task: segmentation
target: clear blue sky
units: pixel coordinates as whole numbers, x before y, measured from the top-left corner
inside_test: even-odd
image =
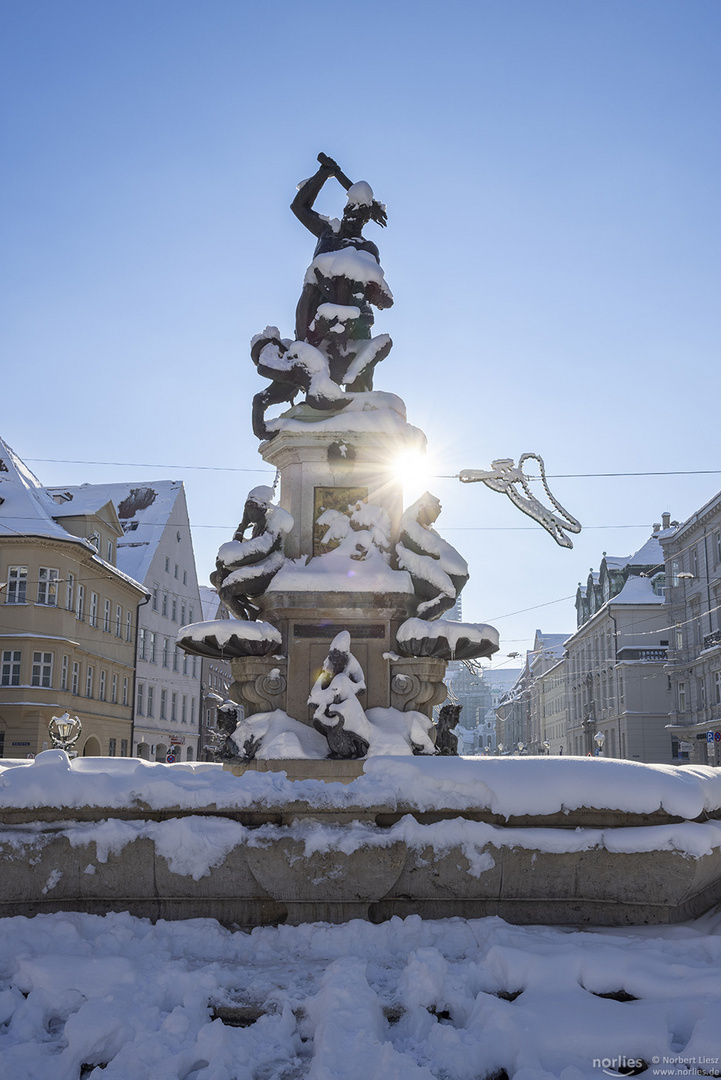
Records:
[[[333,155],[352,178],[369,180],[390,211],[387,231],[369,226],[397,303],[375,323],[396,342],[375,386],[402,395],[445,475],[534,449],[544,456],[549,474],[721,469],[719,421],[719,151],[721,7],[717,0],[526,0],[354,3],[200,0],[23,0],[0,7],[0,82],[2,86],[2,434],[47,484],[176,478],[186,482],[201,581],[206,580],[218,545],[238,521],[246,491],[269,474],[188,470],[187,465],[264,470],[249,424],[250,397],[265,385],[249,361],[248,339],[270,322],[287,334],[313,241],[287,209],[298,181],[312,172],[319,149]],[[504,652],[529,647],[535,626],[557,634],[576,625],[571,596],[604,551],[625,555],[639,547],[664,509],[683,519],[721,488],[720,476],[554,480],[556,496],[588,527],[567,552],[496,493],[445,478],[429,483],[445,506],[437,527],[468,558],[473,576],[463,595],[466,619],[497,622]],[[153,469],[53,463],[32,458],[155,464]],[[339,213],[343,200],[330,189],[324,210]]]

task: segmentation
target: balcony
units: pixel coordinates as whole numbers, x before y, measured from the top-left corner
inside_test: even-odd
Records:
[[[668,655],[668,650],[665,648],[633,648],[627,647],[619,650],[617,659],[620,661],[645,661],[666,662]]]
[[[703,641],[703,649],[705,650],[721,645],[721,630],[717,630],[704,636]]]

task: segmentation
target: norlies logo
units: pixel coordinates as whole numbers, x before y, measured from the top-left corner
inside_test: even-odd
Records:
[[[623,1055],[611,1058],[606,1057],[601,1059],[597,1058],[593,1059],[592,1064],[594,1068],[601,1068],[607,1075],[615,1077],[626,1076],[634,1076],[646,1070],[648,1066],[644,1060],[639,1058],[628,1058]]]

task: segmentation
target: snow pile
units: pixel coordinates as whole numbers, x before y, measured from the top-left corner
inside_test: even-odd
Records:
[[[280,632],[268,622],[228,619],[189,624],[180,628],[176,640],[177,644],[187,653],[213,657],[221,656],[227,658],[249,656],[258,656],[280,652],[282,641]]]
[[[399,628],[396,640],[400,654],[404,656],[432,656],[447,660],[462,660],[489,656],[498,651],[499,645],[499,634],[495,628],[485,624],[467,624],[441,619],[431,622],[422,619],[413,618],[405,621]]]
[[[526,814],[549,814],[586,807],[647,815],[660,809],[683,820],[721,811],[721,772],[711,767],[651,765],[601,758],[546,757],[462,758],[373,756],[364,762],[364,774],[350,784],[288,779],[284,773],[248,773],[235,777],[214,763],[180,763],[169,765],[130,758],[79,757],[71,761],[62,750],[47,750],[30,762],[0,759],[0,809],[56,807],[163,808],[201,809],[212,805],[220,809],[279,806],[302,799],[317,807],[369,807],[470,810],[487,809],[506,818]],[[366,713],[373,724],[376,709]],[[413,721],[421,714],[403,713]]]
[[[269,713],[259,713],[239,722],[232,737],[239,753],[243,754],[245,747],[258,760],[326,759],[329,754],[329,746],[325,737],[316,730],[289,717],[279,709]],[[434,754],[433,723],[424,714],[412,711],[402,712],[395,709],[372,708],[365,712],[365,731],[368,742],[367,757],[394,755],[405,756],[413,753]]]
[[[718,1019],[721,1008],[721,916],[717,913],[680,926],[576,931],[544,927],[515,927],[500,919],[423,921],[416,915],[378,925],[357,921],[341,926],[320,924],[231,932],[210,919],[154,924],[123,913],[104,916],[59,913],[2,920],[0,938],[0,1018],[0,1070],[18,1080],[189,1080],[438,1080],[476,1080],[505,1073],[520,1080],[601,1080],[632,1059],[649,1066],[646,1076],[714,1074],[720,1070]],[[243,1017],[246,1026],[231,1026],[234,1017]]]
[[[365,286],[374,286],[373,290],[368,297],[369,302],[385,308],[392,305],[393,297],[388,286],[382,269],[374,255],[370,252],[349,245],[336,250],[318,254],[307,269],[304,280],[304,284],[316,285],[320,279],[346,278],[350,282]]]
[[[380,507],[360,501],[353,505],[349,505],[347,514],[333,509],[326,510],[317,518],[317,524],[327,529],[322,539],[323,544],[337,543],[341,551],[357,561],[366,559],[374,547],[383,552],[388,552],[390,548],[391,521],[387,511]]]
[[[399,434],[412,439],[420,446],[425,447],[426,443],[424,432],[407,424],[405,405],[401,398],[394,394],[378,391],[371,391],[347,395],[351,400],[341,412],[326,414],[303,404],[293,406],[280,417],[268,420],[267,427],[275,433],[283,431],[294,432],[307,430],[308,424],[312,424],[314,429],[345,434],[356,433],[376,433]]]
[[[239,753],[249,758],[256,757],[260,759],[322,759],[328,756],[328,745],[326,739],[316,730],[291,718],[281,709],[266,713],[256,713],[251,717],[240,721],[231,737]]]

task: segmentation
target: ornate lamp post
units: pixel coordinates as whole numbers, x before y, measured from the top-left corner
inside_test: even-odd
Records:
[[[69,713],[65,712],[60,718],[53,716],[47,728],[54,747],[68,752],[73,756],[77,756],[77,752],[69,750],[78,740],[82,731],[82,726],[79,719],[70,717]]]
[[[603,756],[603,749],[606,737],[604,733],[599,731],[593,737],[597,747],[596,756]]]

